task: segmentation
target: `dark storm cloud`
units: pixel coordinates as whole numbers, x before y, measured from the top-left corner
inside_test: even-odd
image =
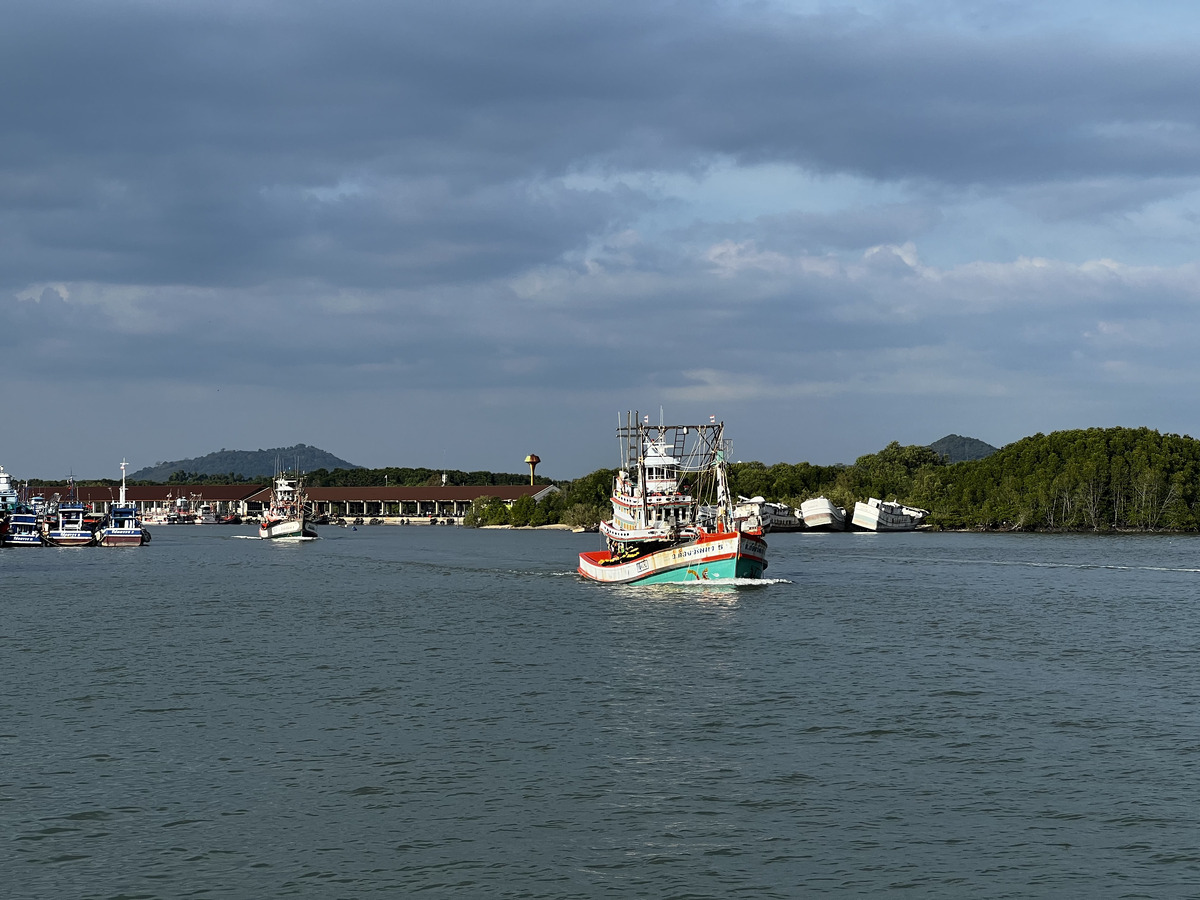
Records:
[[[1061,265],[992,254],[986,264],[958,246],[983,201],[1042,225],[1114,220],[1187,195],[1200,175],[1193,48],[1045,31],[1034,37],[881,22],[864,15],[794,15],[767,5],[646,2],[568,3],[48,2],[8,10],[0,43],[0,323],[10,366],[38,375],[41,398],[88,378],[96,391],[119,380],[132,395],[151,390],[168,415],[185,385],[198,396],[218,378],[258,398],[303,387],[311,419],[370,419],[383,391],[420,391],[427,410],[476,396],[476,414],[511,417],[533,398],[554,394],[565,407],[597,393],[725,398],[766,411],[775,398],[820,395],[831,408],[857,391],[862,409],[878,410],[891,391],[926,398],[960,382],[965,397],[998,380],[1019,393],[1035,375],[1088,384],[1184,356],[1183,340],[1154,355],[1149,338],[1171,333],[1154,311],[1177,316],[1180,335],[1197,329],[1190,270],[1087,269],[1091,247]],[[732,170],[731,198],[769,168],[811,180],[764,204],[691,206],[663,182],[702,183]],[[1159,226],[1178,247],[1195,245],[1186,210]],[[187,413],[231,428],[234,417],[223,401]],[[941,241],[941,267],[921,262],[930,235]],[[94,366],[97,353],[136,361],[136,367]],[[849,181],[866,195],[823,201]],[[1004,232],[980,243],[1008,248],[1014,239]],[[330,398],[316,410],[313,384]]]
[[[497,4],[431,3],[96,5],[51,2],[19,10],[0,39],[6,137],[0,155],[7,277],[16,281],[48,277],[207,284],[252,283],[283,273],[363,285],[498,276],[558,256],[590,234],[612,228],[639,208],[625,197],[565,190],[551,180],[578,169],[645,168],[690,171],[721,154],[743,162],[787,162],[822,172],[850,172],[871,178],[995,185],[1120,174],[1195,175],[1200,158],[1191,93],[1199,65],[1189,52],[1071,45],[1062,34],[1020,43],[848,27],[834,19],[772,15],[731,17],[706,4]]]

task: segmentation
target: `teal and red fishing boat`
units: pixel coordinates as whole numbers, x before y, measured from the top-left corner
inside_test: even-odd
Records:
[[[598,582],[652,584],[694,581],[725,582],[760,579],[767,564],[762,522],[758,515],[737,516],[728,485],[724,423],[711,418],[708,425],[650,425],[647,419],[631,412],[617,429],[623,460],[612,493],[613,518],[599,525],[608,549],[580,554],[578,572],[585,577]]]

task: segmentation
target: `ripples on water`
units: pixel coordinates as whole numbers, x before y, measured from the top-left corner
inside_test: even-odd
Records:
[[[323,541],[283,546],[238,538],[246,528],[162,527],[144,549],[4,550],[0,702],[0,814],[6,827],[0,866],[13,897],[567,897],[789,897],[820,893],[963,897],[1174,897],[1200,894],[1196,601],[1200,580],[1197,539],[939,535],[772,535],[769,585],[603,588],[574,576],[575,554],[596,544],[595,535],[418,528],[325,529]]]

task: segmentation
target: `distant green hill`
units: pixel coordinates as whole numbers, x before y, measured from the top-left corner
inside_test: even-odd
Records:
[[[233,475],[247,479],[270,478],[280,469],[310,471],[317,469],[353,469],[362,468],[320,449],[303,443],[294,446],[252,451],[223,449],[197,458],[158,463],[129,474],[129,479],[165,483],[177,472],[206,476]]]
[[[984,459],[992,454],[997,452],[997,448],[977,439],[962,436],[955,434],[949,434],[928,446],[951,463]]]

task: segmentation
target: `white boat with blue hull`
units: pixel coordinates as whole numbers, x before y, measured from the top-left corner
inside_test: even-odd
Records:
[[[138,516],[135,506],[126,501],[125,471],[128,464],[123,460],[121,464],[122,480],[118,502],[110,508],[98,531],[98,544],[106,547],[129,546],[141,546],[151,539],[149,531],[144,527]]]
[[[11,476],[0,465],[0,544],[6,547],[43,547],[43,541],[36,511],[21,501],[20,496],[13,484]]]
[[[96,542],[96,534],[92,527],[85,521],[87,511],[84,505],[77,501],[52,503],[43,523],[43,538],[46,544],[57,547],[73,547],[90,546]]]
[[[8,528],[3,537],[3,543],[5,547],[40,547],[44,545],[42,534],[37,515],[31,507],[20,505],[9,515]]]

